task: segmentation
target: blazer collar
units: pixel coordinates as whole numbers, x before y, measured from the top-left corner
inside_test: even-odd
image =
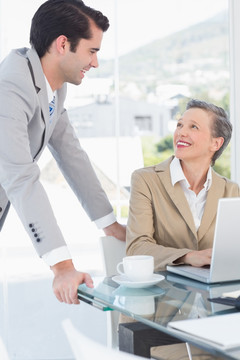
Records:
[[[46,82],[43,71],[40,59],[35,49],[32,48],[27,51],[27,56],[29,60],[29,66],[32,77],[39,99],[45,123],[48,123],[49,115],[49,111],[48,100]]]
[[[169,196],[176,207],[182,216],[195,237],[199,241],[205,235],[209,227],[214,220],[216,216],[216,211],[218,204],[218,200],[224,196],[225,183],[224,179],[220,176],[212,169],[212,184],[208,192],[205,208],[200,227],[199,228],[197,233],[195,227],[195,226],[192,214],[189,207],[187,200],[183,192],[179,183],[178,183],[173,187],[171,183],[170,170],[170,164],[173,158],[173,156],[165,161],[155,166],[155,170],[161,182],[165,188]]]
[[[44,75],[40,59],[35,49],[33,48],[27,50],[27,58],[29,59],[31,66],[32,70],[33,80],[36,87],[40,90],[43,88],[46,89],[46,87]]]
[[[179,183],[176,183],[174,187],[172,186],[170,174],[170,164],[174,157],[173,156],[161,163],[155,166],[155,170],[160,180],[169,196],[188,226],[194,235],[197,240],[197,234],[192,214],[189,205],[185,196]]]

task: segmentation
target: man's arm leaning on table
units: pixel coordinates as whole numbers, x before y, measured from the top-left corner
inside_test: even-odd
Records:
[[[67,246],[62,246],[62,247],[55,249],[48,253],[42,256],[43,260],[48,264],[53,272],[54,276],[53,285],[53,291],[55,295],[60,302],[64,302],[70,304],[78,304],[80,303],[77,296],[77,290],[78,286],[82,283],[86,283],[87,287],[93,287],[93,282],[89,274],[77,271],[74,266],[69,252]],[[126,241],[126,226],[119,224],[116,220],[113,223],[107,226],[103,229],[106,235],[115,237],[122,241]],[[102,220],[102,225],[105,221],[106,224],[106,217],[105,219],[98,219],[101,221],[97,224],[98,228]]]

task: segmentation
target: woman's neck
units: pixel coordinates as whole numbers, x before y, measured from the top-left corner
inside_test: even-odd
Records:
[[[207,177],[207,175],[210,165],[209,163],[200,165],[199,163],[190,163],[183,161],[180,160],[181,166],[184,174],[190,185],[190,189],[196,193],[197,194],[202,190],[206,181]]]

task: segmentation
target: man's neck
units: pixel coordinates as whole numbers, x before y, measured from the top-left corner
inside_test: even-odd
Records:
[[[53,92],[61,88],[63,84],[63,81],[60,76],[58,76],[57,64],[54,63],[48,55],[45,55],[40,59],[43,71],[48,82]]]

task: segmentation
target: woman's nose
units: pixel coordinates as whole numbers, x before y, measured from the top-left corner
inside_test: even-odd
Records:
[[[178,128],[178,134],[182,136],[186,136],[187,134],[187,130],[185,126],[180,126],[182,127]]]

